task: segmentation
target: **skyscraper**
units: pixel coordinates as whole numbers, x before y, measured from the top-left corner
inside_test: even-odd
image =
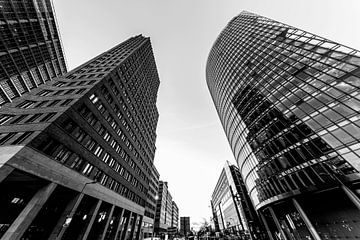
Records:
[[[135,36],[64,75],[46,83],[0,108],[0,213],[0,236],[11,240],[15,236],[27,239],[115,239],[127,240],[139,238],[152,172],[152,167],[155,149],[156,128],[158,116],[156,102],[159,80],[150,40],[142,36]]]
[[[0,106],[9,102],[52,79],[63,74],[67,71],[59,33],[51,0],[37,0],[15,1],[5,0],[0,2]]]
[[[257,211],[264,223],[271,239],[326,239],[338,236],[349,238],[360,238],[359,172],[360,168],[360,123],[359,119],[360,101],[360,55],[358,51],[296,28],[252,13],[243,12],[238,16],[233,18],[215,41],[208,58],[206,73],[208,86],[219,116],[251,199]]]

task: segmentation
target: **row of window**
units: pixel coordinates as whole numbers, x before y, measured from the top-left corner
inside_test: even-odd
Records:
[[[142,206],[145,206],[145,201],[140,197],[117,181],[107,175],[102,171],[85,160],[75,153],[71,151],[63,145],[53,139],[49,139],[39,146],[39,150],[52,157],[57,161],[89,178],[98,182],[104,186],[137,203]]]
[[[152,156],[148,156],[147,153],[135,134],[132,129],[139,134],[139,137],[142,143],[145,143],[144,139],[147,139],[144,136],[145,132],[144,128],[138,126],[139,120],[140,120],[137,114],[131,114],[136,111],[135,108],[131,102],[129,97],[125,94],[127,104],[130,106],[131,110],[127,107],[124,100],[112,79],[109,79],[110,90],[111,89],[115,95],[117,100],[122,106],[122,110],[120,108],[115,102],[108,90],[104,85],[101,89],[102,94],[106,100],[113,109],[119,119],[123,118],[121,121],[135,143],[140,150],[144,157],[145,157],[146,161],[150,163]],[[133,127],[127,127],[130,126],[129,121]],[[123,111],[125,114],[124,114],[120,111]],[[128,121],[126,120],[127,116]]]
[[[0,145],[15,145],[22,144],[25,140],[29,138],[33,132],[29,131],[31,132],[16,132],[4,133],[0,133]]]
[[[82,89],[77,89],[59,90],[50,90],[46,89],[42,90],[36,94],[39,96],[59,96],[73,94],[80,94],[84,92],[87,88],[80,88]]]
[[[75,99],[65,99],[63,100],[52,100],[38,101],[26,100],[18,104],[16,107],[26,109],[34,108],[47,107],[51,107],[60,106],[62,107],[70,105],[73,101]]]
[[[70,81],[66,82],[62,81],[58,81],[54,84],[52,85],[54,86],[61,87],[65,87],[78,86],[91,85],[95,83],[97,81],[95,80],[91,80],[89,81]]]
[[[108,81],[111,90],[116,97],[117,101],[122,105],[122,108],[132,125],[132,127],[139,135],[141,143],[145,143],[145,147],[147,151],[145,151],[143,145],[136,141],[136,143],[145,158],[149,162],[153,159],[155,150],[154,149],[154,142],[149,142],[149,139],[155,139],[148,130],[149,129],[148,121],[146,121],[146,116],[148,115],[144,109],[145,108],[139,108],[134,105],[126,91],[124,85],[121,81],[117,81],[119,86],[120,90],[118,88],[114,81],[110,78]],[[115,112],[119,115],[119,107],[113,104],[113,100],[111,96],[107,90],[103,89],[104,92],[107,92],[107,99],[106,99],[113,108]],[[121,97],[120,91],[122,93]],[[128,109],[127,104],[129,107]]]
[[[1,114],[0,117],[0,125],[9,124],[17,124],[36,123],[48,122],[57,114],[54,112],[49,112],[51,113],[47,113],[29,114],[17,115]]]
[[[146,193],[146,188],[130,173],[110,154],[105,151],[103,147],[87,134],[73,121],[69,119],[62,124],[62,127],[81,144],[85,147],[96,156],[124,178],[134,186],[136,187],[142,192]],[[131,159],[115,140],[111,140],[111,145],[114,149],[124,161],[128,163],[136,172],[140,176],[144,179],[144,175],[141,173],[139,168],[135,168],[135,164]],[[110,138],[109,134],[105,130],[100,124],[100,126],[97,131],[105,140]]]
[[[351,144],[355,141],[347,131],[339,132],[344,125],[353,128],[348,122],[342,124],[340,106],[326,102],[322,105],[311,104],[309,108],[313,107],[320,111],[316,114],[305,110],[302,116],[298,113],[284,116],[277,108],[273,107],[275,100],[283,105],[282,109],[290,109],[289,113],[305,107],[306,102],[319,97],[314,93],[328,90],[329,97],[342,102],[346,102],[345,96],[355,93],[357,86],[356,78],[354,71],[359,64],[359,58],[346,56],[351,53],[351,49],[344,49],[336,44],[328,45],[327,41],[295,29],[277,26],[274,22],[270,21],[264,24],[252,17],[243,21],[240,16],[237,25],[220,37],[210,55],[207,70],[208,83],[225,128],[234,149],[240,164],[244,163],[242,172],[249,190],[256,190],[256,198],[260,197],[261,201],[291,190],[302,189],[326,182],[314,165],[303,170],[308,162],[320,158],[328,164],[335,167],[338,172],[344,174],[352,173],[355,169],[335,153],[330,147],[299,119],[303,119],[313,130],[316,122],[312,119],[319,119],[323,126],[331,128],[331,132],[338,131],[339,140]],[[254,152],[258,160],[249,167],[247,163],[255,159]],[[351,118],[355,115],[346,112],[345,116]],[[245,91],[239,91],[234,98],[234,94],[239,88]],[[349,151],[349,158],[354,158]],[[260,199],[253,199],[256,204]],[[355,130],[354,137],[359,134]],[[326,123],[323,119],[318,116],[324,116]],[[315,123],[310,125],[310,120]],[[251,149],[247,147],[249,142]],[[280,186],[279,180],[283,181]],[[272,102],[266,101],[270,98]],[[237,112],[233,107],[233,102]],[[337,107],[335,112],[333,107]]]
[[[90,100],[96,107],[108,122],[113,129],[117,132],[117,131],[121,131],[121,129],[117,122],[117,121],[121,121],[121,123],[127,132],[132,134],[133,138],[135,138],[135,137],[128,123],[123,116],[123,114],[118,106],[118,105],[113,102],[109,103],[115,112],[117,119],[113,118],[99,98],[96,94],[92,94],[89,98]],[[139,157],[139,154],[136,149],[130,141],[126,137],[125,133],[122,133],[120,136],[128,148],[134,155],[136,159],[138,159],[140,164],[144,167],[145,171],[149,173],[150,175],[150,170],[146,164],[145,163],[142,157]],[[141,146],[141,145],[138,141],[137,144]],[[122,105],[124,110],[125,105]],[[148,178],[147,181],[148,183]]]
[[[135,55],[134,53],[129,56],[133,49],[139,45],[142,41],[142,38],[136,41],[132,40],[122,43],[117,47],[111,51],[89,63],[88,65],[83,67],[79,70],[68,76],[66,78],[74,79],[78,79],[98,77],[101,77],[105,74],[99,73],[101,74],[94,74],[92,73],[100,71],[103,72],[107,72],[111,70],[110,66],[111,67],[118,66],[125,59],[128,61],[133,58],[131,56]]]

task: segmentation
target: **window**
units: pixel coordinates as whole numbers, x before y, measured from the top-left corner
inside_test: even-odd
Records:
[[[80,142],[84,139],[86,135],[84,131],[80,128],[78,127],[76,131],[75,129],[74,135],[75,139],[79,142]]]
[[[91,173],[93,169],[93,166],[91,164],[87,163],[84,168],[82,172],[82,174],[86,175],[84,176],[89,176]]]
[[[66,130],[67,132],[72,133],[75,129],[77,126],[77,125],[73,120],[69,119],[68,119],[62,123],[62,128]]]
[[[82,159],[78,156],[74,154],[76,156],[70,161],[69,162],[69,167],[77,171],[80,171],[84,163],[83,159]]]
[[[56,105],[61,101],[59,100],[55,100],[53,101],[50,103],[49,103],[47,107],[50,107]]]
[[[42,101],[38,102],[35,106],[37,109],[37,107],[41,107],[45,105],[45,104],[49,102],[47,101]]]
[[[1,134],[0,135],[0,145],[3,145],[15,135],[17,134],[15,133],[3,133]]]
[[[31,123],[36,121],[42,114],[36,114],[30,117],[30,118],[25,121],[25,123]]]
[[[109,141],[111,136],[110,135],[108,132],[106,132],[103,138],[105,139],[103,140]]]
[[[99,147],[101,146],[98,146],[95,151],[94,154],[99,157],[103,151],[103,148]]]
[[[15,119],[14,120],[9,123],[11,124],[17,124],[18,123],[27,117],[29,115],[22,115],[15,117]]]
[[[84,89],[79,89],[74,93],[76,94],[80,94],[84,92],[86,90]]]
[[[114,163],[115,165],[115,161],[112,157],[108,165],[111,167],[113,167]]]
[[[90,139],[86,142],[85,147],[89,149],[91,151],[95,148],[96,144],[96,143],[93,139],[89,138]]]
[[[66,162],[69,158],[71,154],[71,153],[67,148],[63,147],[64,148],[60,149],[54,157],[54,159],[62,163]]]
[[[68,99],[66,100],[62,103],[60,104],[61,106],[65,106],[69,105],[72,101],[74,99]]]
[[[102,161],[105,163],[107,163],[110,157],[110,155],[109,154],[105,152],[104,157],[103,155]]]
[[[93,174],[92,178],[93,180],[98,181],[100,179],[103,174],[103,172],[97,168],[94,168],[93,172],[92,176]],[[91,177],[90,175],[89,177]]]
[[[39,122],[44,122],[48,121],[57,114],[55,113],[49,113],[45,115]]]
[[[94,94],[92,94],[89,98],[92,103],[94,104],[98,101],[98,97]]]
[[[107,179],[108,181],[108,176],[104,174],[101,179],[100,183],[103,185],[106,185]]]
[[[30,107],[34,106],[35,103],[36,102],[27,100],[17,105],[16,107],[27,109],[28,108],[32,108]]]
[[[41,91],[36,95],[43,96],[48,96],[52,94],[54,92],[50,90],[43,90]]]
[[[0,115],[0,125],[2,125],[8,121],[14,116],[12,115]]]
[[[56,82],[54,85],[54,86],[61,87],[67,84],[63,82],[58,81],[60,82]]]

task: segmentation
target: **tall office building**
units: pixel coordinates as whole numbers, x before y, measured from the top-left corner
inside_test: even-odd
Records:
[[[0,237],[7,239],[117,239],[125,240],[138,239],[141,231],[141,225],[146,206],[155,148],[156,128],[158,116],[156,102],[159,80],[151,45],[150,39],[142,36],[135,36],[64,75],[47,82],[10,103],[4,104],[0,110]]]
[[[360,123],[359,119],[360,103],[360,55],[358,51],[304,31],[252,13],[243,12],[238,16],[233,18],[215,41],[208,58],[206,73],[207,83],[219,116],[251,199],[258,213],[262,218],[271,239],[305,239],[360,238],[359,174],[360,166]]]
[[[63,74],[67,71],[60,37],[51,0],[28,0],[24,1],[18,0],[4,0],[0,2],[0,106],[8,102],[12,102],[14,99],[54,78]]]
[[[234,165],[232,165],[227,161],[221,172],[221,173],[212,195],[211,204],[214,222],[216,231],[219,231],[226,234],[234,234],[240,237],[246,237],[249,239],[264,239],[263,228],[248,195],[244,184],[240,175],[239,169]]]

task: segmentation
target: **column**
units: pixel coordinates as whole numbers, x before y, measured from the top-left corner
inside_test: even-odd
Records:
[[[122,209],[122,210],[119,222],[117,228],[116,233],[114,239],[115,240],[119,239],[118,238],[119,233],[121,237],[121,233],[122,229],[121,230],[122,219],[124,215],[125,209]]]
[[[292,200],[295,207],[299,213],[309,230],[311,234],[315,240],[321,240],[321,238],[305,213],[300,205],[297,200],[293,198]]]
[[[77,195],[74,199],[69,202],[53,230],[49,238],[49,240],[53,240],[57,239],[60,240],[65,232],[68,226],[71,222],[67,225],[65,225],[66,218],[67,219],[72,219],[74,215],[84,196],[83,192],[82,194],[77,194]]]
[[[0,167],[0,184],[14,169],[14,168],[8,165],[4,165]]]
[[[353,191],[352,191],[347,187],[345,185],[341,185],[341,188],[352,202],[353,202],[356,207],[360,210],[360,201],[359,199]]]
[[[102,200],[98,200],[98,202],[93,212],[92,216],[88,225],[84,234],[82,238],[82,240],[86,240],[89,234],[93,224],[97,216],[97,214],[102,202]],[[91,240],[91,237],[90,238]]]
[[[135,229],[137,219],[138,215],[134,213],[134,218],[133,223],[131,227],[131,232],[130,233],[129,240],[132,240]]]
[[[130,212],[129,217],[128,217],[126,222],[122,228],[122,231],[120,240],[126,240],[126,238],[128,227],[129,224],[132,216],[132,212]]]
[[[259,211],[259,214],[262,221],[263,222],[267,232],[270,240],[274,240],[272,236],[272,234],[266,220],[261,211]]]
[[[30,225],[44,204],[56,188],[57,184],[52,182],[40,189],[32,198],[15,220],[10,227],[6,232],[2,238],[2,240],[16,240],[20,239],[26,230]]]
[[[285,234],[282,229],[280,224],[276,216],[274,211],[273,211],[272,207],[269,206],[268,208],[273,219],[283,239],[285,240],[287,239]]]
[[[137,231],[137,234],[135,239],[138,240],[140,236],[142,227],[142,224],[143,216],[139,215],[139,223]]]
[[[102,235],[101,240],[105,240],[104,239],[106,235],[107,230],[113,214],[115,207],[115,205],[112,205],[109,215],[108,219],[106,224]]]

